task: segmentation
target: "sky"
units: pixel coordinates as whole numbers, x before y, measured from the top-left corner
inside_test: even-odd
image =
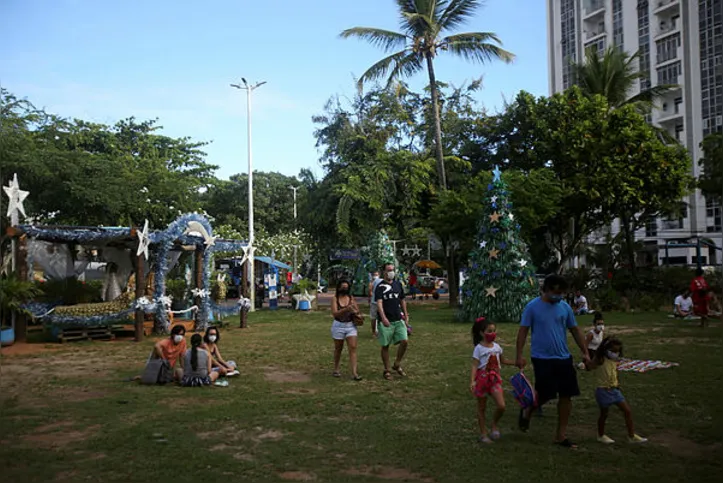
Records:
[[[252,118],[254,170],[275,171],[294,176],[304,167],[322,175],[311,116],[322,113],[326,100],[335,95],[353,97],[356,78],[384,55],[382,51],[357,39],[339,39],[339,33],[348,27],[367,26],[396,30],[399,23],[393,0],[127,0],[0,0],[0,85],[54,114],[109,124],[131,116],[141,120],[158,118],[166,135],[210,142],[207,161],[219,166],[219,178],[247,172],[246,93],[229,87],[244,77],[250,82],[267,81],[254,93]],[[495,111],[522,89],[539,96],[548,94],[545,2],[534,0],[490,0],[461,31],[494,31],[517,58],[514,63],[469,64],[461,59],[439,56],[435,65],[438,79],[457,86],[484,75],[484,88],[477,97],[488,110]],[[418,91],[426,84],[425,71],[408,81]]]

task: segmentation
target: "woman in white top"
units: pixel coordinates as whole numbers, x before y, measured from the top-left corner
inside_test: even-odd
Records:
[[[595,358],[598,350],[604,338],[604,325],[603,314],[599,312],[596,312],[592,323],[593,327],[588,331],[585,340],[591,360]]]

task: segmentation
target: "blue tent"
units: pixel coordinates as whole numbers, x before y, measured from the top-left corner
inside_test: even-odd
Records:
[[[271,257],[261,256],[256,256],[254,260],[259,261],[265,264],[273,266],[279,269],[287,270],[291,270],[293,268],[288,265],[277,260],[273,260]]]

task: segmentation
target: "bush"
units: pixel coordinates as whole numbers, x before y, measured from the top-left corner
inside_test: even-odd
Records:
[[[624,310],[625,308],[621,295],[615,290],[609,286],[601,289],[594,293],[592,298],[595,302],[592,308],[597,308],[603,311]]]
[[[102,291],[103,281],[83,282],[71,277],[61,280],[50,280],[43,282],[36,282],[36,286],[40,293],[38,300],[46,302],[58,302],[64,305],[73,305],[85,303],[93,303],[102,301]]]

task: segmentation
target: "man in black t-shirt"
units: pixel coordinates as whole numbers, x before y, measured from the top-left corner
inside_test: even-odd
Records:
[[[399,345],[395,362],[391,369],[403,376],[407,375],[401,366],[401,362],[407,349],[409,316],[406,304],[404,291],[400,282],[395,280],[394,264],[386,264],[383,271],[383,281],[378,284],[375,290],[375,295],[378,311],[378,339],[381,346],[381,353],[384,366],[383,376],[387,380],[391,379],[389,355],[389,348],[391,344]]]

